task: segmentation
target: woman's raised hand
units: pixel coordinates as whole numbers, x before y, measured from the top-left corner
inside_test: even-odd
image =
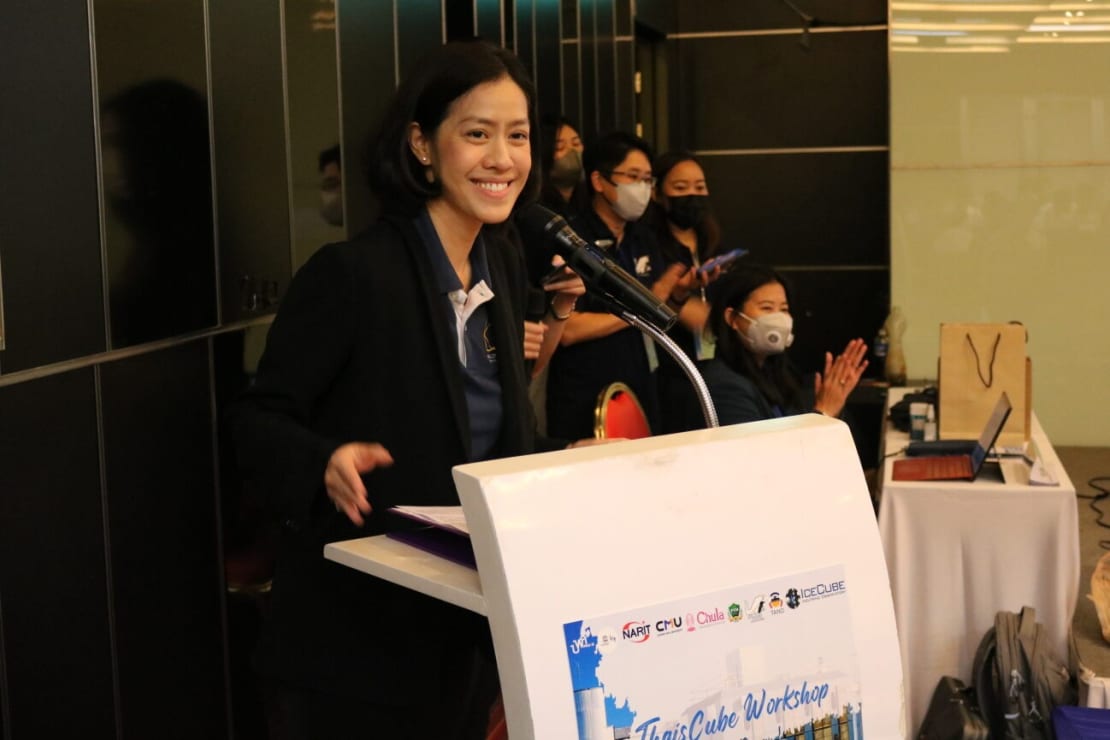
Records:
[[[839,416],[846,402],[848,396],[856,386],[868,364],[866,357],[867,346],[862,339],[857,338],[849,341],[842,353],[834,358],[831,353],[826,352],[826,356],[824,373],[817,373],[815,377],[815,409],[828,416]]]

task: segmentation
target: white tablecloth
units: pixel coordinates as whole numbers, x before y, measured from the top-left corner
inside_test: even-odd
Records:
[[[1066,661],[1068,633],[1076,603],[1079,574],[1078,523],[1075,490],[1034,414],[1031,433],[1048,471],[1058,480],[1058,486],[1036,486],[987,482],[892,482],[892,456],[884,463],[879,524],[892,590],[903,668],[910,736],[919,728],[938,680],[946,674],[969,681],[974,654],[981,637],[993,624],[996,611],[1019,611],[1023,605],[1033,606],[1059,657]],[[895,453],[907,445],[908,435],[887,425],[884,442],[885,454]],[[908,389],[891,389],[888,407],[899,400]]]

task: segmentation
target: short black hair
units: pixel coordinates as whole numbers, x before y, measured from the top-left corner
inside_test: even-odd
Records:
[[[606,134],[586,148],[583,156],[585,173],[588,178],[595,171],[607,176],[626,159],[630,151],[638,150],[645,154],[649,163],[653,161],[654,157],[651,145],[643,139],[623,131],[614,131]]]
[[[539,132],[535,110],[535,87],[520,61],[511,51],[482,40],[467,40],[447,43],[424,56],[396,91],[387,109],[369,152],[370,158],[366,165],[369,184],[382,206],[414,214],[428,201],[442,194],[441,183],[426,180],[423,167],[409,147],[409,126],[416,122],[426,137],[432,138],[454,102],[477,86],[507,77],[519,86],[526,97],[531,134],[529,140],[533,165],[516,207],[534,199],[539,187]]]

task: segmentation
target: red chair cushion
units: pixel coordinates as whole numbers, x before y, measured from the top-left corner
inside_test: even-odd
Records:
[[[645,415],[634,396],[627,392],[618,392],[608,401],[605,418],[605,438],[619,438],[636,439],[651,436],[651,430]]]

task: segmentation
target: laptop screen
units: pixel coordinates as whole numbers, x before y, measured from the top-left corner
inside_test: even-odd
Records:
[[[1007,395],[1003,390],[971,455],[972,467],[973,472],[977,474],[998,437],[1012,410],[1012,405]]]

